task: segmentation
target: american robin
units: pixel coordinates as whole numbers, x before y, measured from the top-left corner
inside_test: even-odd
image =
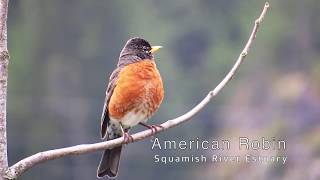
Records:
[[[155,127],[144,124],[158,109],[163,99],[164,93],[162,80],[154,59],[153,53],[160,49],[162,46],[152,46],[145,40],[141,38],[133,38],[128,40],[121,52],[117,66],[117,67],[110,76],[109,83],[106,92],[106,96],[101,119],[101,135],[103,139],[110,140],[121,137],[124,137],[126,142],[128,139],[128,130],[135,125],[140,124],[152,129]],[[102,177],[106,175],[109,177],[117,177],[122,146],[121,146],[110,149],[106,149],[103,154],[97,171],[97,176]]]

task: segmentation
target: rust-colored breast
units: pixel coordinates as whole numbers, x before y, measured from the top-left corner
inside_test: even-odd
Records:
[[[121,120],[124,115],[131,111],[137,111],[137,108],[141,107],[148,108],[141,110],[146,112],[148,117],[152,116],[154,112],[158,109],[163,99],[164,93],[162,80],[159,72],[156,67],[156,64],[152,61],[148,60],[144,60],[139,62],[130,64],[125,67],[120,71],[116,84],[116,86],[111,97],[108,108],[109,108],[109,116],[115,119]]]

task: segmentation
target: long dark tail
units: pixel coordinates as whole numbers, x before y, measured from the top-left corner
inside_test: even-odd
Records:
[[[120,159],[121,154],[122,146],[121,146],[110,149],[105,150],[102,156],[100,163],[98,167],[97,173],[97,177],[99,177],[100,178],[105,176],[106,175],[109,177],[116,177],[118,172]]]

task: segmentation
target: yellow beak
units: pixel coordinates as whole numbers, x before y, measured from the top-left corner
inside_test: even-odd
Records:
[[[157,51],[163,47],[161,46],[152,46],[150,51],[152,54],[156,52]]]

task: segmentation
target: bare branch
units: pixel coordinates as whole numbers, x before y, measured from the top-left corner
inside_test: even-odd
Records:
[[[91,144],[86,144],[69,147],[65,148],[46,151],[37,153],[22,160],[18,162],[9,168],[6,173],[6,178],[10,179],[14,179],[20,176],[24,172],[36,165],[47,161],[70,155],[79,155],[106,149],[115,147],[124,144],[124,138],[119,138],[109,141]],[[214,96],[218,94],[221,90],[232,78],[242,62],[247,55],[252,43],[256,36],[257,31],[267,12],[269,8],[269,4],[270,3],[266,2],[263,10],[260,16],[256,21],[252,32],[244,48],[233,67],[225,77],[216,88],[209,92],[207,96],[196,106],[186,113],[174,119],[168,120],[160,125],[164,128],[157,127],[157,133],[161,132],[174,127],[189,120],[207,105]],[[139,141],[145,139],[154,135],[150,129],[136,133],[132,135],[133,139],[133,142]]]
[[[9,55],[7,49],[7,18],[8,4],[8,0],[1,0],[0,3],[0,171],[1,177],[0,175],[0,180],[4,179],[2,175],[3,175],[8,167],[7,151],[6,118],[6,105],[7,89],[8,69]]]

